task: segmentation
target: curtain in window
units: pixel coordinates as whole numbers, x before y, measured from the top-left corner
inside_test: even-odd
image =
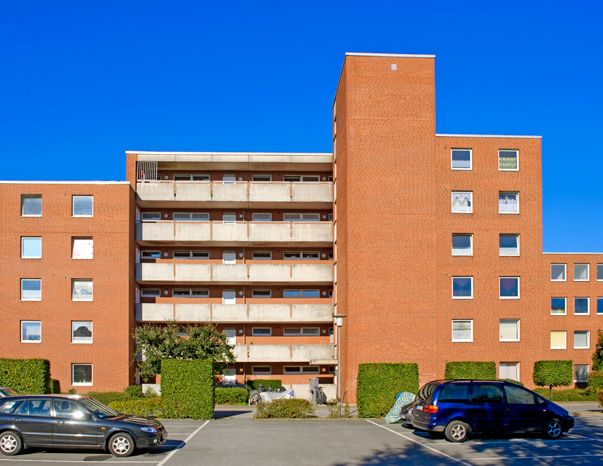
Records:
[[[565,349],[566,347],[566,337],[567,335],[565,331],[552,331],[550,334],[550,347],[556,349]]]
[[[22,322],[22,341],[41,341],[41,322]]]
[[[518,212],[518,197],[517,193],[499,193],[499,212],[506,213],[513,213]]]
[[[515,151],[499,151],[499,170],[517,170],[518,166],[518,153]]]
[[[500,340],[519,340],[519,321],[515,320],[500,320]]]

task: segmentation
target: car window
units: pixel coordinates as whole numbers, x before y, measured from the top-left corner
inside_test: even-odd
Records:
[[[24,401],[14,413],[20,415],[39,416],[49,416],[50,412],[50,400],[46,399],[29,399],[31,400]]]
[[[473,385],[472,400],[473,402],[492,403],[502,403],[503,399],[502,391],[499,386],[491,384],[481,384],[477,383]]]
[[[439,384],[434,383],[430,383],[425,385],[420,389],[418,396],[418,400],[425,401],[429,399],[432,395],[435,390],[439,385]]]
[[[55,417],[77,419],[81,419],[85,418],[85,410],[78,404],[74,402],[69,400],[65,400],[55,399],[54,402]]]
[[[532,405],[536,404],[534,394],[520,387],[512,386],[505,386],[504,388],[508,404],[527,404]]]
[[[0,413],[9,414],[13,413],[19,406],[22,402],[22,400],[9,400],[0,405]]]
[[[438,397],[438,402],[469,402],[469,384],[463,383],[451,383],[443,386]]]

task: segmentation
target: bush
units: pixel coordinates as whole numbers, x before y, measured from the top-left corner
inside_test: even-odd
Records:
[[[215,405],[243,405],[247,404],[248,396],[248,391],[246,388],[236,387],[215,387]]]
[[[180,418],[205,419],[212,419],[214,414],[214,404],[215,394],[212,362],[208,360],[187,360],[165,359],[161,361],[162,370],[161,375],[161,391],[165,409],[165,415],[169,417]]]
[[[123,392],[88,392],[86,395],[96,399],[102,403],[107,404],[107,405],[112,402],[121,401],[125,401],[130,398]]]
[[[600,406],[602,406],[603,408],[603,390],[599,390],[597,393],[598,398]]]
[[[603,389],[603,371],[594,371],[589,374],[589,387],[594,390]]]
[[[9,387],[20,393],[29,394],[38,394],[49,393],[51,388],[50,380],[50,365],[48,360],[38,359],[0,359],[0,386],[4,386]]]
[[[251,380],[246,382],[250,390],[257,390],[261,384],[262,385],[267,388],[279,389],[282,388],[282,381],[278,379],[272,379],[274,380],[266,379],[259,379],[257,380]]]
[[[383,417],[392,406],[398,393],[404,391],[418,393],[418,365],[413,363],[370,363],[359,365],[357,388],[358,417]]]
[[[574,388],[570,389],[554,390],[552,393],[552,398],[550,398],[550,394],[549,389],[539,388],[533,390],[540,395],[556,402],[566,402],[589,401],[597,401],[597,391],[595,390]]]
[[[573,382],[573,364],[571,360],[547,360],[543,361],[536,361],[534,365],[533,378],[534,384],[538,386],[549,386],[549,397],[551,397],[553,387],[562,386],[570,386]]]
[[[138,398],[143,396],[142,387],[139,385],[132,385],[127,387],[124,391],[124,395],[127,397],[132,398]]]
[[[315,417],[314,407],[310,401],[302,399],[280,399],[270,402],[257,403],[255,418],[259,419],[276,418],[308,418]]]
[[[496,363],[491,361],[480,362],[472,361],[463,361],[459,362],[447,362],[445,369],[445,379],[464,379],[487,380],[494,380],[497,378],[496,371]]]
[[[137,416],[149,416],[160,417],[164,415],[164,411],[162,405],[162,401],[160,397],[146,397],[148,398],[131,399],[120,401],[112,401],[107,405],[119,413],[130,414]]]

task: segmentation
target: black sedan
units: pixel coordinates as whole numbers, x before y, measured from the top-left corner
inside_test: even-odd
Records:
[[[25,395],[0,398],[0,453],[11,456],[17,454],[27,447],[88,448],[96,448],[108,450],[115,456],[122,457],[130,456],[136,448],[142,449],[160,445],[167,439],[167,433],[163,425],[155,419],[130,416],[118,413],[93,398],[74,395]]]

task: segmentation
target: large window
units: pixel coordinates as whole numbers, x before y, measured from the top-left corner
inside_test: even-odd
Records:
[[[29,195],[21,195],[21,215],[25,217],[38,217],[42,216],[42,195],[36,194]]]
[[[551,281],[566,281],[566,264],[551,264]]]
[[[520,321],[517,319],[501,319],[499,323],[499,341],[504,342],[515,342],[520,341]]]
[[[586,297],[578,297],[574,298],[574,314],[577,315],[588,315],[590,311],[590,298]]]
[[[320,213],[285,213],[283,216],[283,221],[288,222],[315,222],[320,221]]]
[[[473,240],[473,235],[469,234],[463,234],[460,233],[452,235],[452,256],[473,256]]]
[[[272,180],[272,175],[270,174],[253,174],[252,177],[252,181],[257,182],[271,182]]]
[[[161,220],[161,213],[159,212],[142,212],[141,214],[141,218],[142,222],[156,222]]]
[[[182,259],[203,260],[210,260],[210,255],[209,251],[203,250],[173,250],[173,259]]]
[[[189,288],[176,288],[172,290],[172,297],[195,298],[209,298],[209,289]]]
[[[519,171],[519,155],[517,150],[512,150],[504,149],[498,151],[498,166],[500,171]]]
[[[271,260],[272,258],[272,252],[270,251],[253,251],[252,254],[252,259],[255,260]]]
[[[282,254],[285,260],[320,260],[320,253],[316,251],[286,251]]]
[[[21,237],[21,258],[28,259],[37,259],[42,258],[42,237]]]
[[[256,212],[252,213],[252,221],[257,222],[271,222],[272,220],[272,214],[268,212]]]
[[[195,173],[191,174],[187,173],[177,173],[179,174],[174,174],[173,177],[174,181],[204,181],[209,182],[211,177],[207,174],[199,174]]]
[[[469,299],[473,298],[473,277],[452,277],[452,299]]]
[[[316,182],[320,181],[320,179],[319,175],[284,175],[284,181],[291,182]]]
[[[42,295],[41,289],[42,283],[41,279],[31,278],[21,279],[21,301],[41,301]]]
[[[585,364],[575,364],[573,370],[574,368],[573,374],[574,372],[574,383],[588,383],[589,369],[589,365]]]
[[[320,298],[320,290],[316,289],[284,289],[283,292],[283,298]]]
[[[73,363],[72,366],[72,385],[77,386],[89,386],[93,385],[93,368],[92,364]]]
[[[574,264],[574,281],[589,281],[589,264]]]
[[[520,295],[520,277],[499,277],[499,299],[519,299]]]
[[[499,214],[519,214],[519,192],[499,192]]]
[[[499,234],[499,256],[520,256],[520,242],[518,234]]]
[[[252,366],[252,374],[255,375],[269,375],[273,372],[271,366]]]
[[[81,344],[89,344],[93,342],[93,321],[72,321],[72,343]]]
[[[452,320],[452,342],[473,342],[473,320]]]
[[[283,374],[319,374],[319,366],[283,366]]]
[[[252,330],[252,336],[271,336],[272,334],[272,328],[270,327],[253,327]]]
[[[319,327],[285,327],[283,330],[283,336],[320,336],[320,331]]]
[[[42,340],[42,325],[41,321],[21,321],[21,343],[40,343]]]
[[[72,240],[72,259],[93,259],[93,239],[90,237],[75,238],[75,236]]]
[[[206,222],[210,220],[210,216],[209,213],[203,212],[173,212],[173,220],[181,222]]]
[[[590,332],[585,330],[575,330],[574,333],[574,349],[590,349]]]
[[[74,195],[72,198],[72,215],[75,217],[93,217],[93,196],[89,195]]]
[[[72,279],[72,301],[93,301],[93,281],[90,279]]]
[[[499,379],[515,380],[518,381],[520,380],[520,375],[519,362],[500,362],[499,365]]]
[[[598,297],[597,300],[597,311],[596,311],[599,315],[603,314],[603,297]]]
[[[597,264],[597,280],[599,281],[603,281],[603,264]]]
[[[567,349],[567,331],[550,331],[550,349]]]
[[[473,213],[473,193],[468,191],[453,191],[451,195],[451,209],[452,213]]]
[[[567,299],[564,297],[551,297],[551,307],[550,309],[551,315],[567,315]]]
[[[452,170],[472,170],[472,149],[451,149],[451,166]]]
[[[271,298],[271,290],[269,289],[253,289],[252,292],[252,298]]]

